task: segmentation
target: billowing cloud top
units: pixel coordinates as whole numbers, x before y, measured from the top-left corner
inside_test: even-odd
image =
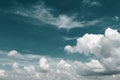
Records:
[[[79,53],[84,54],[87,56],[91,55],[89,54],[93,54],[97,57],[93,58],[91,58],[88,62],[76,61],[66,60],[59,58],[54,58],[46,56],[35,55],[31,54],[24,54],[24,55],[15,50],[9,51],[10,52],[1,51],[1,56],[5,56],[2,58],[1,57],[2,63],[0,63],[0,78],[3,80],[9,79],[14,80],[18,79],[27,80],[25,79],[34,80],[32,79],[39,80],[80,80],[78,79],[85,80],[91,80],[89,79],[96,80],[100,80],[98,79],[104,80],[105,77],[107,80],[111,79],[118,80],[119,76],[119,70],[120,72],[119,63],[120,58],[119,53],[119,46],[118,42],[120,41],[120,37],[119,39],[120,34],[117,31],[110,28],[109,28],[105,30],[105,35],[99,34],[100,35],[90,34],[85,34],[84,36],[77,39],[77,45],[73,47],[69,45],[68,47],[68,44],[65,48],[68,52],[75,53]],[[9,70],[8,68],[9,65]],[[88,40],[89,38],[89,42]],[[106,41],[107,39],[107,43]]]
[[[84,54],[88,56],[92,54],[96,56],[95,57],[99,59],[100,62],[104,67],[107,71],[120,71],[120,67],[119,63],[120,59],[120,53],[119,55],[120,49],[120,33],[116,30],[109,28],[108,28],[105,30],[105,34],[104,35],[100,34],[85,34],[84,36],[77,39],[77,43],[76,46],[74,46],[66,45],[64,49],[68,52],[71,53],[77,53]]]

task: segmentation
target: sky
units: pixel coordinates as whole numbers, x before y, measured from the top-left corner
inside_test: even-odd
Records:
[[[120,76],[120,63],[119,65],[120,59],[120,21],[119,16],[120,18],[120,0],[63,0],[7,0],[0,0],[0,79],[5,80],[105,80],[103,79],[110,80],[119,80]]]

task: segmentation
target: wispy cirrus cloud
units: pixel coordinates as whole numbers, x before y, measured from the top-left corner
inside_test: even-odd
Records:
[[[114,21],[119,21],[119,17],[117,16],[116,16],[112,18]]]
[[[67,41],[71,40],[75,40],[79,37],[71,37],[63,36],[62,38]]]
[[[39,21],[42,21],[43,23],[53,25],[57,27],[57,28],[70,29],[79,27],[83,27],[92,26],[97,24],[101,22],[101,20],[96,20],[98,19],[92,20],[84,20],[80,21],[76,20],[77,17],[73,15],[74,16],[69,16],[65,14],[60,14],[57,16],[53,15],[55,14],[51,12],[55,10],[52,9],[44,6],[44,4],[38,4],[40,5],[35,5],[30,7],[29,9],[25,7],[21,6],[20,8],[16,8],[15,12],[14,12],[15,14],[27,17],[30,17]]]
[[[98,7],[103,5],[99,2],[100,1],[95,0],[82,0],[82,4],[83,6],[92,7]]]

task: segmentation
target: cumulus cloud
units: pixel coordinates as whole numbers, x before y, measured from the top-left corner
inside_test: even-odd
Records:
[[[49,65],[46,58],[45,57],[41,57],[43,58],[40,58],[39,65],[41,69],[45,70],[49,70]]]
[[[25,65],[24,70],[29,73],[35,72],[35,67],[30,65],[31,66],[26,66]]]
[[[74,50],[72,46],[68,45],[66,46],[65,46],[64,50],[70,53],[74,53]]]
[[[7,55],[8,57],[19,58],[22,56],[15,50],[10,51]]]
[[[106,79],[107,80],[113,79],[114,80],[118,80],[116,79],[120,77],[119,76],[118,72],[112,71],[114,72],[109,72],[113,74],[110,74],[107,72],[112,70],[106,67],[111,64],[107,63],[113,61],[113,59],[115,60],[115,58],[103,58],[101,59],[105,62],[101,62],[101,60],[97,59],[91,59],[91,60],[86,62],[78,61],[65,60],[60,58],[55,58],[44,56],[36,55],[32,55],[30,54],[24,55],[18,52],[22,57],[26,57],[21,60],[21,59],[12,58],[8,58],[8,56],[4,56],[5,61],[4,62],[5,66],[4,67],[0,66],[0,78],[3,80],[8,80],[6,79],[15,80],[20,80],[18,79],[27,80],[80,80],[78,79],[85,80],[91,80],[89,79],[96,80],[98,79],[102,80]],[[116,63],[110,65],[114,67],[114,65],[119,62],[114,62]],[[5,54],[4,52],[0,54],[1,55],[3,56]],[[107,76],[103,75],[106,74]],[[118,69],[116,68],[115,68],[113,69]],[[27,58],[29,59],[26,59]]]
[[[91,70],[92,68],[92,71],[97,72],[101,72],[105,70],[105,68],[103,66],[98,60],[93,59],[89,62],[84,64],[86,64]]]
[[[12,67],[13,69],[17,69],[19,67],[18,64],[19,63],[14,62],[16,63],[13,63]]]
[[[98,35],[90,34],[86,34],[82,37],[77,39],[77,43],[75,47],[74,45],[73,47],[69,45],[65,46],[65,48],[64,49],[69,52],[72,53],[76,52],[83,53],[86,55],[90,55],[88,54],[91,53],[99,51],[99,49],[100,45],[99,47],[100,39],[104,36],[102,35]]]
[[[120,50],[120,33],[116,30],[109,28],[108,27],[105,31],[105,32],[104,36],[103,34],[86,34],[83,36],[77,39],[77,41],[76,46],[72,46],[68,45],[65,46],[65,50],[70,53],[77,53],[84,54],[88,56],[91,54],[95,55],[100,61],[101,63],[107,70],[112,71],[120,71],[120,64],[119,66],[120,56],[119,54]]]
[[[67,61],[61,60],[60,61],[57,66],[63,68],[70,68],[72,66],[66,62]]]
[[[3,76],[5,76],[5,70],[0,69],[0,77]]]

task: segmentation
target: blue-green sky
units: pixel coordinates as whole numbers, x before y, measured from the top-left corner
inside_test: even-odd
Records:
[[[64,37],[66,37],[70,38],[83,36],[86,33],[103,33],[105,29],[109,26],[115,28],[119,28],[119,21],[114,20],[115,17],[119,17],[119,0],[117,1],[112,1],[114,0],[108,1],[96,1],[95,5],[93,2],[93,4],[88,1],[77,0],[73,1],[72,0],[58,1],[54,0],[50,1],[46,0],[42,1],[43,0],[11,0],[9,1],[5,0],[1,0],[0,3],[0,30],[0,44],[1,42],[0,48],[4,50],[10,50],[14,49],[23,52],[29,51],[38,54],[40,54],[54,56],[60,57],[59,56],[63,57],[66,53],[64,51],[64,46],[67,44],[75,44],[76,39],[70,40],[65,40]],[[66,19],[74,17],[75,22],[83,22],[83,26],[81,29],[81,25],[79,25],[75,26],[75,24],[71,25],[71,28],[66,22],[63,28],[59,28],[60,25],[55,22],[56,21],[50,22],[50,16],[51,16],[57,19],[60,15],[67,16]],[[46,12],[45,13],[46,16],[43,16],[42,12],[45,8]],[[97,22],[93,23],[89,21],[95,21]],[[49,22],[47,22],[47,17],[49,20]],[[55,26],[51,24],[56,23]],[[34,10],[33,7],[37,7]],[[38,16],[37,18],[33,16]],[[40,17],[41,14],[43,17]],[[42,7],[42,9],[38,8]],[[84,25],[87,24],[89,25]]]
[[[111,39],[107,41],[103,39],[101,41],[100,46],[102,46],[103,47],[99,49],[101,50],[94,51],[93,47],[99,44],[96,42],[92,44],[90,44],[96,40],[101,36],[94,36],[90,36],[96,34],[96,35],[100,34],[106,38],[106,37],[110,32],[110,36],[114,37],[115,36],[119,34],[120,28],[120,19],[119,21],[120,13],[120,0],[0,0],[0,47],[1,53],[7,53],[9,54],[12,49],[15,54],[18,52],[22,55],[29,55],[29,54],[41,56],[48,56],[54,60],[57,58],[63,59],[71,61],[79,61],[84,62],[91,61],[92,63],[92,59],[94,59],[98,60],[98,62],[93,60],[93,63],[99,62],[104,66],[105,70],[105,71],[99,73],[99,72],[94,73],[94,71],[92,72],[88,72],[88,74],[84,73],[84,75],[89,75],[97,74],[102,75],[106,74],[107,75],[114,74],[119,74],[120,72],[117,68],[119,66],[117,62],[113,66],[115,65],[116,70],[105,69],[109,66],[105,67],[110,63],[102,63],[102,61],[104,61],[109,58],[108,57],[112,58],[108,54],[111,55],[112,51],[114,52],[113,47],[118,49],[120,47],[119,43],[118,46],[115,42],[119,41],[120,36],[116,36],[118,37],[116,41],[111,41]],[[117,28],[118,34],[113,30]],[[78,39],[83,38],[83,42],[78,40]],[[87,38],[88,37],[92,37],[93,38],[91,41],[91,38]],[[85,36],[88,32],[88,36],[86,37]],[[4,63],[1,59],[0,62]],[[93,45],[91,49],[90,45]],[[1,57],[5,55],[1,54]],[[78,78],[74,80],[78,80],[80,78]],[[105,46],[109,44],[111,45],[107,46]],[[110,46],[112,47],[108,48],[106,48]],[[115,51],[116,54],[118,52],[117,51]],[[107,57],[106,58],[106,53],[107,53]],[[13,60],[13,62],[17,62],[15,61]],[[6,79],[8,78],[4,78],[2,79]],[[16,52],[14,52],[15,49]],[[7,59],[6,56],[5,59]],[[115,46],[117,45],[118,47]],[[100,55],[103,54],[105,55]],[[105,57],[100,57],[103,56]],[[85,80],[87,79],[82,79]]]

